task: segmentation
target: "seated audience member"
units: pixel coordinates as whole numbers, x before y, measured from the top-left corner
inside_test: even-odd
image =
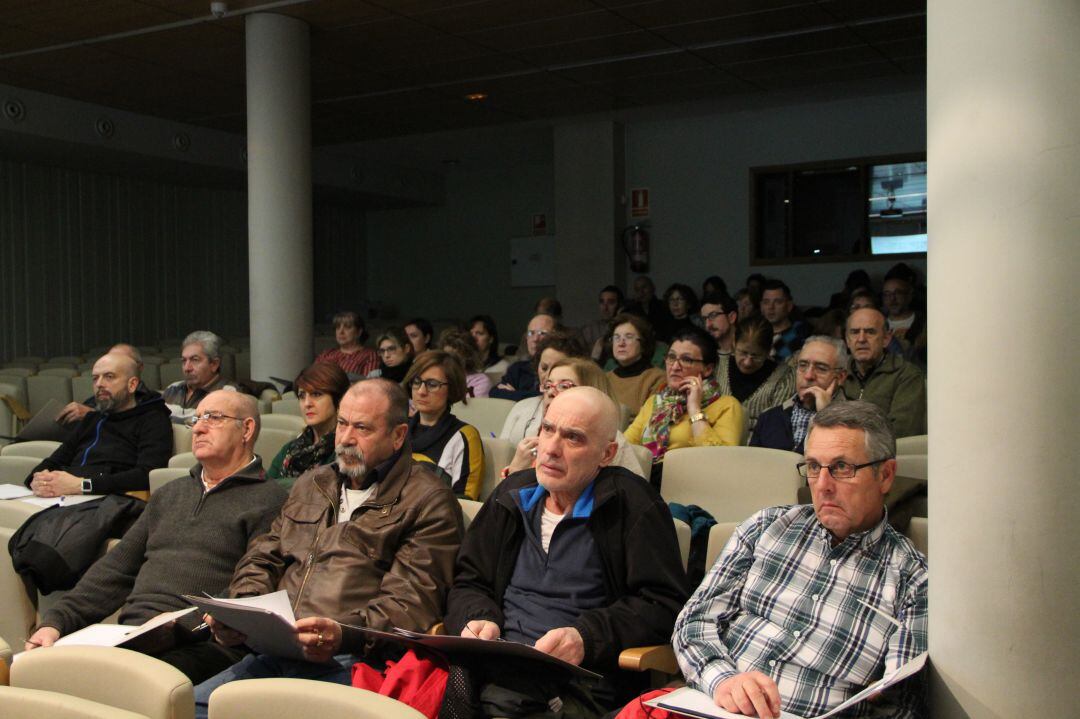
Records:
[[[759,298],[752,293],[749,289],[744,288],[736,292],[734,298],[736,302],[739,319],[746,319],[760,314]]]
[[[768,280],[762,273],[754,273],[747,276],[745,282],[745,286],[755,297],[759,298],[763,297],[764,287]]]
[[[506,359],[500,355],[497,328],[493,318],[488,315],[476,315],[469,320],[469,332],[474,337],[483,359],[484,372],[492,374],[501,374],[505,372],[509,365]]]
[[[772,325],[773,335],[770,357],[779,360],[785,360],[793,355],[800,348],[805,337],[809,335],[809,329],[803,321],[791,319],[791,314],[794,309],[791,292],[784,282],[773,279],[764,283],[760,306],[762,314]]]
[[[414,357],[430,348],[434,335],[434,330],[431,324],[427,319],[421,318],[414,318],[404,325],[404,330],[412,347],[412,353]]]
[[[925,367],[926,343],[926,318],[924,314],[915,310],[913,306],[917,278],[913,270],[904,263],[898,263],[886,273],[882,294],[883,307],[888,319],[893,338],[900,343],[904,357]]]
[[[760,414],[767,409],[779,405],[793,394],[795,384],[792,369],[787,363],[778,363],[769,357],[773,334],[771,324],[761,315],[738,321],[735,331],[735,352],[720,364],[717,374],[718,389],[723,394],[730,394],[741,402],[747,417],[749,428],[753,429]]]
[[[598,300],[599,318],[581,327],[580,333],[593,359],[599,359],[603,348],[603,341],[608,331],[610,322],[619,312],[624,303],[622,291],[614,285],[609,285],[600,290]]]
[[[526,333],[526,346],[528,359],[520,360],[511,364],[497,386],[490,391],[488,396],[516,401],[539,395],[539,382],[536,372],[537,349],[542,339],[559,328],[557,318],[548,314],[537,314],[529,321]]]
[[[367,378],[384,378],[399,384],[408,372],[414,357],[412,345],[402,328],[390,327],[383,331],[378,338],[376,344],[380,362],[379,367],[368,374]]]
[[[668,338],[672,319],[665,303],[660,301],[655,294],[655,285],[648,276],[638,276],[633,283],[634,299],[626,305],[626,312],[646,317],[649,321],[657,338]]]
[[[869,308],[880,309],[880,306],[875,295],[871,289],[857,289],[852,293],[848,309],[848,315],[858,309]]]
[[[849,364],[849,356],[843,340],[828,336],[818,335],[807,339],[800,350],[795,369],[795,394],[783,403],[765,411],[759,416],[749,444],[801,453],[810,422],[814,415],[835,401],[845,400],[843,388]]]
[[[838,309],[842,311],[846,311],[850,305],[854,293],[860,290],[866,290],[872,294],[872,283],[868,274],[865,270],[858,269],[849,273],[845,280],[844,287],[841,291],[832,295],[830,299],[829,309]]]
[[[465,373],[457,357],[445,351],[430,350],[417,356],[402,384],[411,392],[411,399],[416,411],[408,420],[409,437],[414,460],[431,464],[434,471],[443,478],[456,494],[474,500],[478,499],[484,471],[484,455],[479,432],[472,426],[457,419],[451,412],[451,405],[466,399]]]
[[[639,315],[622,313],[614,318],[611,339],[612,355],[616,365],[608,374],[613,394],[617,401],[627,407],[636,415],[646,400],[660,389],[665,380],[664,371],[652,365],[652,359],[656,346],[655,335],[647,319]]]
[[[852,356],[851,369],[843,386],[848,398],[865,400],[879,406],[887,415],[895,435],[901,437],[925,434],[927,405],[925,376],[914,364],[885,350],[892,338],[888,322],[883,313],[876,309],[860,309],[850,314],[847,324],[847,346]]]
[[[389,631],[394,627],[424,632],[441,620],[463,531],[461,509],[450,488],[423,463],[414,462],[408,436],[408,400],[400,385],[379,378],[355,383],[343,397],[338,411],[336,463],[316,468],[300,476],[268,533],[254,539],[236,567],[228,592],[231,597],[258,596],[285,589],[298,619],[295,633],[305,661],[253,653],[195,688],[196,716],[206,717],[210,693],[220,685],[237,679],[283,676],[349,684],[352,664],[362,659],[379,665],[384,656],[359,633],[343,630],[342,623]],[[216,641],[227,647],[238,647],[247,637],[208,616]]]
[[[96,398],[92,396],[82,402],[74,401],[65,405],[57,417],[57,422],[63,424],[76,423],[96,408]],[[141,378],[144,365],[140,351],[131,344],[119,343],[110,348],[107,354],[126,354],[136,363],[135,376]],[[151,391],[140,381],[135,392],[137,402]]]
[[[677,283],[668,287],[664,294],[664,301],[671,317],[664,340],[668,341],[676,334],[687,328],[698,327],[694,320],[701,321],[697,314],[699,308],[697,296],[690,287],[684,284]]]
[[[714,275],[706,278],[702,284],[702,297],[714,294],[725,296],[729,295],[726,283],[721,277]]]
[[[26,650],[54,644],[59,638],[97,622],[119,609],[119,623],[139,625],[161,614],[189,607],[180,594],[220,594],[228,585],[235,566],[251,540],[267,531],[286,497],[285,490],[264,479],[260,458],[252,453],[259,429],[256,399],[240,393],[217,391],[204,398],[193,417],[193,451],[198,462],[187,476],[172,481],[154,492],[145,510],[116,546],[93,564],[76,586],[43,614],[37,627],[26,643]],[[240,647],[230,648],[210,641],[209,632],[198,629],[202,619],[191,613],[149,636],[140,649],[181,670],[195,684],[240,660],[247,651]]]
[[[829,336],[842,340],[844,339],[845,329],[847,314],[843,309],[829,309],[822,314],[810,323],[814,334]]]
[[[375,351],[363,345],[368,336],[363,320],[358,313],[351,311],[337,313],[333,318],[336,340],[339,347],[326,350],[316,357],[316,362],[326,362],[338,365],[342,370],[358,379],[364,378],[378,366],[379,357]]]
[[[465,371],[466,393],[467,397],[488,397],[491,386],[491,379],[484,373],[479,349],[473,336],[468,332],[453,329],[449,329],[441,333],[438,344],[442,350],[453,355],[461,362]]]
[[[182,349],[182,365],[185,378],[166,387],[162,392],[165,402],[169,405],[174,416],[182,417],[190,414],[209,393],[221,389],[236,390],[236,386],[222,377],[220,373],[221,359],[220,355],[221,339],[214,333],[207,331],[194,331],[184,339]]]
[[[576,336],[560,330],[546,335],[537,343],[535,370],[540,386],[546,381],[549,370],[557,362],[568,357],[587,357],[587,351]],[[539,432],[540,420],[543,414],[543,393],[517,401],[506,418],[499,437],[517,443],[525,436],[534,436]]]
[[[541,415],[545,413],[553,400],[562,392],[575,387],[591,387],[602,392],[618,406],[618,400],[614,397],[608,377],[594,361],[586,358],[568,357],[553,364],[544,383],[541,407]],[[537,434],[524,438],[519,442],[510,465],[502,470],[503,479],[512,473],[535,466],[536,450],[539,440]],[[621,431],[617,431],[615,440],[619,448],[611,462],[611,466],[622,467],[637,475],[643,474],[641,464]]]
[[[779,717],[781,711],[804,717],[821,715],[927,649],[927,563],[909,541],[887,524],[883,501],[896,476],[895,441],[883,412],[866,402],[836,402],[814,415],[806,441],[805,460],[797,466],[809,482],[813,503],[765,508],[740,525],[715,564],[679,616],[672,641],[676,656],[688,684],[712,697],[718,706],[728,711],[758,717]],[[890,688],[866,705],[860,716],[914,717],[923,715],[917,678]]]
[[[77,494],[114,494],[147,490],[149,470],[166,466],[172,453],[173,439],[169,411],[159,393],[146,390],[140,397],[135,393],[140,384],[136,364],[129,354],[109,353],[97,360],[92,370],[96,409],[83,417],[73,429],[69,436],[50,456],[39,463],[25,480],[25,484],[39,497],[54,497]]]
[[[700,319],[704,328],[716,341],[718,348],[717,363],[723,363],[734,353],[735,333],[735,326],[739,317],[737,302],[725,294],[711,294],[705,296],[702,301],[700,311]]]
[[[744,439],[745,423],[743,408],[735,398],[721,393],[714,378],[716,343],[709,334],[695,327],[683,331],[674,336],[665,360],[667,384],[661,391],[648,399],[625,434],[629,442],[647,447],[653,455],[653,481],[658,484],[665,454],[674,449],[693,446],[740,445]]]
[[[266,476],[274,480],[287,490],[291,488],[297,477],[312,468],[332,462],[334,458],[337,408],[350,383],[348,377],[339,365],[326,362],[316,362],[301,372],[294,381],[303,419],[307,425],[298,437],[285,444],[273,460]]]
[[[503,639],[531,644],[541,651],[605,675],[600,681],[567,680],[565,675],[548,675],[541,664],[499,660],[468,662],[470,684],[463,694],[454,682],[448,684],[446,701],[471,708],[469,716],[553,716],[551,706],[562,706],[560,717],[599,717],[625,700],[631,679],[617,670],[618,654],[625,648],[666,642],[686,594],[686,583],[670,513],[658,494],[639,477],[609,465],[616,452],[617,410],[609,398],[594,388],[578,387],[561,392],[549,406],[538,443],[536,468],[516,473],[500,483],[470,526],[459,555],[445,619],[447,633],[490,640]]]

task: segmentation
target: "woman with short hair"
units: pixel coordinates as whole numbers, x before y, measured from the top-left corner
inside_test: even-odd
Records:
[[[403,328],[413,349],[413,357],[417,356],[422,352],[427,351],[431,346],[434,336],[434,330],[432,325],[427,319],[418,317],[406,323]]]
[[[466,398],[465,370],[456,356],[441,350],[430,350],[417,355],[402,384],[411,397],[415,411],[408,421],[409,435],[414,459],[431,464],[446,480],[456,495],[478,501],[483,477],[484,455],[480,436],[476,428],[457,419],[450,411],[452,405]]]
[[[379,367],[368,374],[367,378],[381,377],[396,382],[401,382],[409,370],[413,360],[413,349],[403,329],[396,327],[390,327],[383,331],[379,336],[376,342],[377,351],[380,360]]]
[[[329,349],[316,356],[316,362],[328,362],[338,365],[345,372],[361,379],[378,367],[379,358],[376,352],[362,344],[369,338],[363,320],[357,312],[345,311],[334,314],[333,323],[338,347]]]
[[[733,396],[742,403],[751,430],[756,424],[757,418],[764,411],[782,403],[795,394],[795,377],[791,366],[784,362],[778,363],[769,357],[773,340],[773,326],[763,317],[759,315],[745,319],[740,319],[735,328],[734,353],[721,363],[717,373],[717,381],[720,392]]]
[[[611,322],[612,329],[609,337],[612,357],[617,365],[607,374],[614,396],[618,402],[627,407],[636,415],[645,401],[659,390],[665,381],[665,372],[651,364],[656,345],[656,339],[651,325],[647,319],[638,315],[624,313],[616,316]]]
[[[274,458],[267,472],[267,478],[276,480],[281,486],[288,490],[300,475],[312,468],[329,463],[333,460],[335,449],[335,433],[338,407],[341,399],[350,386],[348,377],[338,365],[325,362],[316,362],[301,372],[293,383],[300,403],[301,413],[306,426],[299,436],[284,445]]]
[[[448,329],[441,333],[438,344],[441,349],[454,355],[460,360],[465,369],[466,375],[467,397],[487,397],[492,385],[491,380],[483,371],[481,364],[480,353],[474,338],[470,333],[454,329]]]

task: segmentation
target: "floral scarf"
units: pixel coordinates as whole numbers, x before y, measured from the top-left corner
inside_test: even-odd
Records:
[[[654,464],[661,462],[669,447],[669,438],[671,426],[678,424],[687,411],[687,402],[685,394],[666,385],[655,397],[652,414],[642,434],[642,444],[652,452]],[[702,389],[702,410],[722,395],[715,377],[703,378]]]
[[[320,438],[318,442],[313,442],[314,430],[310,427],[305,427],[301,435],[287,445],[282,464],[282,477],[296,477],[314,467],[330,462],[335,452],[335,433],[331,432]]]

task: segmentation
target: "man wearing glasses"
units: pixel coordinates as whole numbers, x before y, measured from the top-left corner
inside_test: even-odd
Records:
[[[672,646],[689,685],[705,693],[727,711],[771,719],[783,711],[804,717],[824,713],[927,649],[927,565],[924,557],[888,524],[883,499],[896,477],[895,440],[883,411],[867,402],[836,402],[814,414],[806,442],[805,460],[796,466],[809,483],[814,504],[765,508],[740,525],[676,622]],[[907,718],[925,715],[917,677],[884,691],[874,705],[874,715]]]
[[[833,401],[845,399],[843,385],[847,374],[848,354],[842,339],[817,334],[807,339],[800,351],[795,374],[796,394],[782,404],[765,411],[759,417],[750,441],[750,445],[793,451],[802,453],[809,424],[815,413],[829,406]]]
[[[534,360],[541,340],[559,328],[559,322],[553,315],[541,313],[535,315],[528,324],[526,334],[526,343],[528,358],[511,364],[497,386],[489,391],[489,397],[507,399],[518,401],[540,394],[539,380],[536,370]]]
[[[725,294],[711,293],[704,296],[700,310],[700,315],[704,328],[716,341],[718,348],[718,366],[734,353],[735,335],[735,328],[738,318],[738,309],[736,301]]]

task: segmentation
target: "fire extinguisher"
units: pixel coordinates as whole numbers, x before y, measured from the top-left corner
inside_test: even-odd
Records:
[[[625,229],[623,235],[623,248],[629,260],[631,272],[639,273],[645,273],[649,271],[649,247],[650,239],[647,226],[643,223],[630,226]]]

